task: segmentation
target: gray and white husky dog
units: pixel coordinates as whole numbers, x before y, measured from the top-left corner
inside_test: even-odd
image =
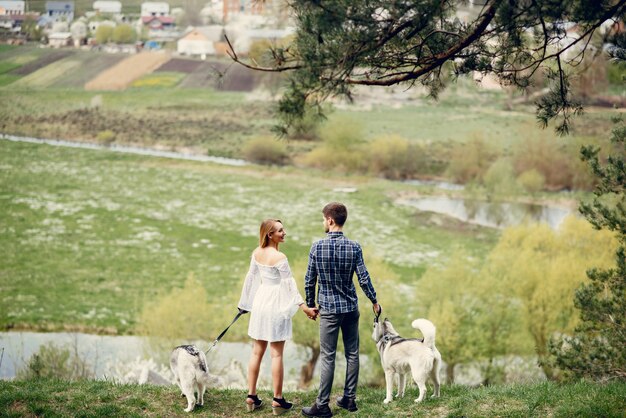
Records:
[[[196,402],[193,390],[197,389],[198,395],[198,400],[197,405],[202,406],[205,389],[212,383],[212,379],[209,374],[205,353],[193,345],[182,345],[174,348],[170,356],[170,367],[175,377],[176,382],[180,388],[183,395],[186,396],[188,405],[185,411],[190,412],[194,409]]]
[[[412,322],[412,327],[421,331],[424,337],[423,339],[414,338],[408,339],[402,338],[395,330],[389,320],[386,317],[384,321],[375,321],[372,337],[376,343],[385,375],[386,385],[386,397],[383,402],[387,404],[393,400],[393,384],[396,376],[398,376],[398,390],[397,397],[403,397],[406,385],[406,375],[410,372],[419,389],[419,396],[414,402],[422,402],[427,392],[426,383],[429,376],[432,380],[434,385],[433,397],[438,397],[440,393],[440,386],[439,369],[442,361],[441,356],[435,345],[435,337],[436,329],[433,323],[426,319],[417,319]]]

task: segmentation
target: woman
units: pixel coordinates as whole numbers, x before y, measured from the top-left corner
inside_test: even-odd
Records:
[[[260,245],[253,251],[249,270],[246,277],[238,306],[241,311],[251,311],[248,333],[254,342],[248,368],[248,380],[249,392],[246,402],[248,411],[253,411],[261,406],[263,402],[257,397],[256,388],[261,361],[269,342],[272,361],[272,375],[274,396],[272,405],[274,416],[290,410],[292,405],[283,398],[282,391],[284,370],[283,365],[283,353],[285,341],[292,337],[292,317],[300,307],[310,319],[315,319],[316,315],[315,309],[307,307],[298,291],[286,257],[278,248],[280,243],[284,242],[286,233],[280,220],[267,219],[260,225]]]

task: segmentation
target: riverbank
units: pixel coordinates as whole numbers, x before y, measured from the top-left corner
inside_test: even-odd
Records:
[[[418,406],[413,402],[417,392],[416,387],[408,387],[406,396],[387,405],[383,404],[384,388],[359,388],[357,399],[359,410],[355,415],[336,407],[332,402],[334,416],[389,417],[446,417],[450,416],[479,417],[622,417],[626,408],[626,383],[614,382],[606,384],[587,382],[560,385],[548,382],[535,384],[494,386],[475,388],[457,386],[442,386],[440,398],[434,399],[428,398]],[[190,415],[182,411],[186,404],[175,386],[161,387],[146,385],[122,385],[99,381],[70,382],[54,380],[39,379],[31,381],[0,381],[0,416],[7,417],[40,416],[82,416],[105,417],[115,416],[136,417],[154,416],[185,417]],[[248,415],[244,407],[245,390],[220,390],[210,389],[205,398],[205,405],[193,412],[203,416],[220,417],[242,417]],[[286,393],[285,397],[294,404],[293,416],[299,416],[301,407],[312,404],[316,396],[316,390],[306,392]],[[267,391],[260,391],[259,396],[268,402],[272,395]],[[259,413],[264,416],[270,414],[270,408],[266,406]],[[334,390],[332,398],[340,394],[338,390]],[[429,385],[429,396],[432,389]]]

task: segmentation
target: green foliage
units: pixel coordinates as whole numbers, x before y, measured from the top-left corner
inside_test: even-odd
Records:
[[[113,37],[114,29],[113,27],[107,24],[102,24],[97,28],[94,36],[98,44],[105,44],[111,41]]]
[[[474,136],[469,142],[455,148],[452,152],[446,174],[454,181],[462,183],[475,182],[481,182],[485,173],[497,157],[497,151],[492,144],[486,141],[481,136]]]
[[[264,137],[257,137],[250,140],[245,144],[242,150],[243,155],[246,160],[261,164],[274,165],[284,165],[290,160],[285,142],[273,137],[262,136]]]
[[[216,307],[211,305],[208,293],[199,281],[195,279],[194,274],[189,274],[182,288],[174,288],[168,293],[157,296],[145,304],[138,318],[136,329],[138,334],[173,339],[182,339],[189,340],[207,338],[207,331],[213,327],[219,327],[225,318],[215,312]],[[235,293],[231,294],[233,302],[231,306],[236,306]]]
[[[517,182],[520,187],[528,193],[533,195],[543,190],[545,186],[545,177],[537,170],[533,168],[522,173],[517,177]]]
[[[369,156],[369,170],[373,173],[393,180],[415,178],[419,171],[421,166],[425,165],[422,147],[407,140],[397,135],[391,135],[377,138],[368,144],[367,149]]]
[[[574,308],[572,301],[574,290],[584,281],[584,271],[593,266],[609,266],[617,244],[611,233],[594,231],[587,222],[570,216],[563,223],[557,232],[552,230],[546,225],[530,226],[521,226],[507,229],[503,234],[498,244],[489,255],[485,270],[487,274],[494,282],[503,283],[509,294],[510,305],[520,307],[519,315],[534,343],[536,353],[542,362],[546,360],[548,353],[548,342],[555,333],[571,332],[575,324]],[[544,364],[544,372],[548,378],[555,378],[556,374],[550,367]]]
[[[80,357],[77,351],[71,352],[69,348],[63,347],[58,347],[52,342],[46,345],[42,345],[37,353],[33,354],[26,363],[24,368],[18,370],[16,374],[16,379],[22,380],[41,379],[56,379],[69,380],[90,379],[94,378],[94,373],[93,368]]]
[[[438,328],[437,344],[451,368],[447,370],[449,382],[454,380],[454,365],[472,360],[484,359],[484,383],[502,382],[502,371],[497,368],[494,361],[499,356],[514,353],[521,355],[527,354],[533,349],[541,361],[546,360],[549,340],[552,335],[573,330],[575,323],[572,300],[575,288],[584,280],[584,270],[592,266],[608,266],[617,244],[612,234],[595,231],[584,221],[571,217],[565,220],[557,232],[544,225],[528,225],[506,229],[495,247],[484,262],[473,258],[462,252],[455,253],[444,267],[432,267],[426,271],[419,283],[418,299],[423,302],[419,312],[433,321]],[[557,377],[552,369],[544,364],[544,372],[549,379]]]
[[[537,102],[537,117],[543,124],[560,117],[557,132],[568,133],[571,115],[580,113],[582,107],[571,97],[568,68],[575,65],[581,54],[571,57],[566,54],[575,45],[584,50],[588,48],[595,28],[608,19],[620,19],[626,7],[623,2],[582,2],[558,2],[543,0],[530,3],[524,2],[490,1],[467,21],[449,18],[458,14],[459,2],[407,2],[402,0],[362,2],[357,5],[348,0],[336,1],[329,5],[303,0],[289,2],[297,30],[292,54],[286,61],[283,56],[274,58],[273,67],[280,70],[291,70],[289,87],[278,105],[284,129],[304,114],[308,108],[319,108],[324,101],[337,96],[351,101],[355,85],[424,87],[430,97],[437,98],[449,79],[472,73],[493,74],[503,84],[524,88],[530,85],[533,75],[544,71],[548,74],[550,91]],[[577,22],[585,43],[564,38],[562,26],[551,22]],[[529,35],[528,28],[534,28],[533,34]]]
[[[501,158],[491,165],[484,175],[483,182],[489,196],[504,196],[519,193],[518,183],[516,181],[514,170],[510,160],[506,158]]]
[[[105,130],[100,132],[99,132],[96,138],[98,142],[102,143],[109,144],[115,141],[116,133],[110,130]]]
[[[618,85],[619,86],[623,86],[626,81],[626,61],[609,61],[607,68],[607,78],[610,84]]]
[[[581,202],[580,210],[595,228],[614,232],[621,246],[615,251],[615,265],[611,267],[595,264],[587,273],[589,281],[584,283],[576,292],[574,301],[576,307],[580,312],[580,323],[575,332],[552,341],[551,352],[554,356],[554,364],[565,371],[568,376],[598,379],[617,379],[626,380],[626,291],[626,257],[624,247],[626,243],[626,217],[623,212],[626,205],[626,175],[624,146],[626,142],[626,125],[622,119],[617,119],[611,140],[619,152],[610,155],[604,164],[599,159],[599,148],[591,146],[581,149],[582,159],[588,163],[599,182],[594,192],[595,196],[592,202]]]
[[[126,24],[118,24],[114,29],[112,33],[111,38],[115,43],[122,44],[126,44],[131,43],[135,41],[137,36],[135,30],[130,25]],[[96,32],[96,39],[98,39],[98,31],[102,24]],[[98,40],[99,44],[101,42]]]
[[[363,133],[361,127],[351,120],[335,119],[325,124],[320,130],[320,134],[323,144],[302,157],[301,162],[308,166],[324,169],[331,169],[342,172],[358,172],[364,169],[366,164],[365,157],[361,147],[363,143]]]

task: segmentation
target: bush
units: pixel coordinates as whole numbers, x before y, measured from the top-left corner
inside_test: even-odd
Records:
[[[98,133],[96,138],[98,142],[106,144],[109,144],[115,141],[116,137],[116,135],[113,131],[109,130],[103,130],[105,131],[101,131]]]
[[[98,44],[105,44],[111,41],[113,34],[114,28],[109,25],[103,24],[97,27],[95,34],[95,38]]]
[[[531,169],[524,172],[517,178],[517,182],[522,189],[531,194],[534,194],[543,190],[545,185],[545,178],[540,172],[535,169]]]
[[[498,196],[514,194],[518,193],[518,184],[517,184],[513,168],[511,162],[505,158],[501,158],[491,165],[485,174],[483,179],[483,183],[489,193]]]
[[[392,135],[378,138],[368,145],[369,163],[369,168],[371,172],[385,177],[391,179],[405,179],[415,177],[421,164],[420,158],[421,150],[417,145],[412,144],[404,138]]]
[[[130,25],[126,24],[121,24],[116,26],[112,33],[112,38],[115,43],[124,44],[128,44],[134,42],[136,38],[136,33],[134,29]]]
[[[545,187],[550,190],[573,189],[573,179],[575,172],[572,168],[572,162],[575,157],[567,152],[565,141],[560,143],[558,139],[549,137],[540,137],[526,139],[518,144],[513,151],[513,164],[517,173],[523,173],[533,169],[539,172],[545,178]]]
[[[261,164],[273,165],[271,164],[282,165],[289,161],[289,156],[286,147],[284,143],[272,137],[258,137],[253,139],[252,139],[245,144],[242,152],[246,160]]]
[[[497,157],[498,153],[495,148],[481,137],[475,137],[465,144],[455,146],[451,154],[450,161],[447,168],[446,173],[453,181],[461,183],[476,182],[481,182],[485,173]]]
[[[346,172],[361,172],[365,171],[367,164],[367,155],[366,150],[363,146],[363,136],[361,128],[353,121],[341,119],[337,119],[324,125],[320,130],[320,136],[324,144],[301,157],[301,161],[304,165],[317,168],[336,170]]]
[[[53,342],[46,345],[42,345],[37,353],[33,354],[27,362],[24,368],[16,372],[16,379],[25,380],[44,378],[51,378],[69,380],[90,379],[94,378],[94,372],[87,362],[82,359],[78,356],[76,351],[72,354],[69,349],[56,346]]]

